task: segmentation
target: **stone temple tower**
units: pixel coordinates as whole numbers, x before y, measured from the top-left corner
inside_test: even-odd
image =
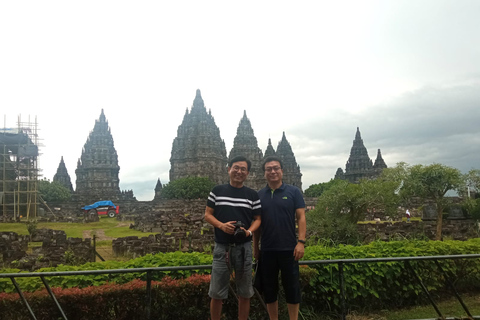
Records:
[[[368,155],[367,149],[365,147],[358,126],[351,150],[349,158],[346,164],[346,169],[344,175],[345,179],[353,183],[358,181],[363,178],[370,178],[373,173],[373,166],[372,161]]]
[[[81,156],[77,163],[76,176],[76,189],[74,197],[76,200],[83,201],[87,204],[102,200],[110,200],[115,201],[122,198],[119,186],[119,169],[118,158],[109,126],[102,109],[100,117],[95,123],[94,127],[89,136],[83,148]]]
[[[53,178],[53,181],[59,183],[65,187],[72,192],[73,192],[73,187],[71,181],[70,175],[69,175],[64,161],[63,156],[62,156],[56,173]]]
[[[293,185],[297,187],[302,191],[302,183],[301,179],[302,175],[300,171],[300,167],[297,163],[293,152],[290,144],[287,140],[284,131],[283,133],[282,140],[278,144],[276,152],[276,156],[282,159],[283,165],[283,181],[287,184]]]
[[[228,160],[229,161],[235,157],[240,155],[244,156],[252,162],[251,170],[247,179],[245,185],[255,190],[259,190],[265,186],[266,182],[263,171],[261,167],[263,159],[263,154],[261,150],[258,146],[257,140],[255,136],[249,119],[247,117],[245,110],[243,117],[240,121],[239,125],[237,129],[237,134],[234,139],[234,145],[230,152]]]
[[[177,131],[177,136],[173,141],[170,161],[171,167],[169,176],[171,181],[187,177],[207,177],[215,183],[218,184],[228,183],[226,148],[224,142],[220,136],[220,131],[216,124],[210,111],[207,113],[201,94],[200,90],[197,89],[195,98],[190,113],[187,109],[182,122]]]

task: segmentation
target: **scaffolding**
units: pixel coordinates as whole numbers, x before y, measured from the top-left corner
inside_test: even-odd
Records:
[[[38,187],[39,171],[38,167],[39,147],[39,139],[37,131],[37,118],[32,123],[29,116],[28,122],[22,122],[21,116],[18,116],[17,128],[6,128],[6,117],[4,117],[4,127],[0,129],[0,208],[1,212],[0,219],[6,222],[12,220],[19,221],[21,217],[25,217],[29,220],[37,217],[38,206],[41,199],[38,192]]]

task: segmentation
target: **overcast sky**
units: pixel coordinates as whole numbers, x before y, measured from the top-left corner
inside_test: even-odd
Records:
[[[133,190],[138,200],[152,200],[157,179],[168,183],[172,143],[187,108],[191,109],[196,89],[200,89],[206,106],[211,112],[230,153],[239,122],[246,110],[260,147],[264,151],[270,138],[275,149],[284,131],[303,173],[303,189],[314,183],[330,181],[339,167],[344,169],[358,126],[370,157],[374,161],[379,148],[388,167],[402,161],[412,164],[440,163],[466,171],[480,166],[480,0],[388,1],[190,1],[46,1],[0,1],[0,102],[3,126],[16,127],[19,116],[23,122],[37,120],[42,145],[39,163],[44,177],[52,180],[62,155],[74,186],[76,181],[75,169],[83,147],[103,108],[111,129],[119,159],[121,190]]]

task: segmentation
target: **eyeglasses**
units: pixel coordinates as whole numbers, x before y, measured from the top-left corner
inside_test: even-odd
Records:
[[[271,172],[273,171],[277,172],[281,170],[281,167],[279,166],[275,166],[277,167],[269,167],[265,168],[266,173],[267,172]]]
[[[232,166],[232,170],[237,172],[240,171],[243,173],[245,173],[249,170],[245,167],[234,166],[233,168]]]

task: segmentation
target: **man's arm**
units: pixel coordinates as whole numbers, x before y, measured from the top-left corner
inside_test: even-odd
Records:
[[[306,225],[305,208],[297,208],[295,214],[296,212],[296,217],[298,228],[298,239],[301,240],[306,240]],[[303,257],[304,253],[304,244],[300,242],[298,242],[295,248],[294,252],[295,260],[299,260]]]
[[[260,215],[256,215],[254,216],[253,217],[253,221],[248,229],[250,231],[251,231],[253,235],[260,226],[261,224],[261,217]]]
[[[260,257],[260,250],[259,243],[261,236],[261,228],[259,228],[254,232],[253,237],[253,241],[254,259],[258,261]]]
[[[214,227],[219,229],[228,234],[234,234],[235,227],[234,227],[233,223],[237,222],[235,221],[231,221],[224,223],[220,222],[214,215],[214,209],[208,206],[206,206],[205,215],[205,220]]]

